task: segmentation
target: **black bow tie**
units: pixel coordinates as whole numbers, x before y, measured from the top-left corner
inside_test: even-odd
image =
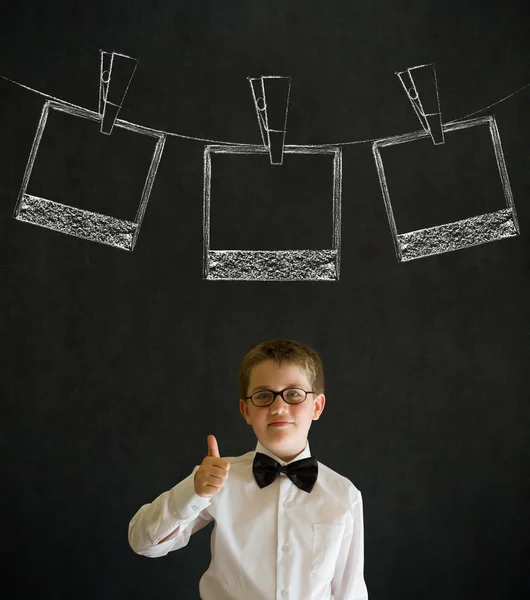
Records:
[[[253,474],[260,488],[262,488],[272,483],[280,472],[284,473],[301,489],[309,493],[313,488],[316,482],[318,475],[318,464],[317,460],[314,456],[298,460],[284,467],[278,462],[271,457],[261,452],[256,452],[253,463]]]

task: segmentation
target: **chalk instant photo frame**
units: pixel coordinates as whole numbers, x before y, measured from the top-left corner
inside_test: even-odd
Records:
[[[285,145],[283,152],[287,154],[327,154],[333,157],[332,226],[330,249],[248,250],[211,250],[210,243],[211,170],[212,154],[261,154],[268,158],[269,150],[263,145],[207,145],[204,152],[203,254],[203,278],[209,280],[293,281],[334,281],[339,279],[340,271],[341,204],[342,192],[342,150],[339,146],[315,147],[292,145]]]
[[[494,116],[488,116],[479,118],[445,124],[442,128],[443,132],[447,132],[487,125],[489,129],[504,193],[506,208],[496,211],[454,222],[403,233],[398,233],[390,198],[380,148],[411,142],[429,137],[428,131],[420,131],[374,141],[372,147],[396,253],[399,262],[404,262],[428,256],[457,250],[518,235],[519,229],[516,212],[499,134]]]
[[[115,126],[136,133],[153,137],[157,140],[136,215],[134,220],[130,221],[75,207],[32,195],[27,192],[29,182],[50,109],[61,111],[76,117],[102,123],[102,117],[100,113],[54,101],[47,101],[44,105],[25,172],[14,215],[14,219],[50,229],[59,232],[122,249],[132,251],[135,247],[165,143],[166,134],[153,131],[149,129],[116,119]]]

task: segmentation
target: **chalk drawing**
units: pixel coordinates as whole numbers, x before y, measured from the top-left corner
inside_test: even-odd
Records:
[[[99,112],[52,100],[45,101],[26,167],[14,214],[15,219],[63,233],[125,250],[132,251],[136,244],[160,161],[166,138],[165,134],[121,120],[117,118],[136,67],[136,61],[124,55],[101,51],[99,102]],[[31,175],[50,110],[57,110],[75,117],[101,123],[101,133],[110,135],[114,127],[122,128],[135,133],[152,137],[157,140],[135,217],[132,221],[121,219],[71,206],[33,195],[28,190]]]
[[[442,124],[436,73],[433,64],[416,66],[396,73],[422,125],[423,131],[401,135],[329,143],[285,146],[285,140],[291,78],[274,76],[249,79],[263,144],[259,146],[247,143],[198,137],[146,127],[117,118],[136,68],[137,61],[126,55],[101,51],[99,109],[97,113],[5,77],[0,78],[49,99],[44,106],[24,176],[14,215],[16,219],[127,250],[133,250],[145,212],[166,139],[172,137],[207,143],[204,153],[203,227],[204,231],[204,278],[209,279],[292,280],[335,280],[339,278],[340,256],[340,219],[342,184],[342,146],[371,143],[398,260],[405,261],[518,235],[519,227],[498,130],[493,116],[470,120],[469,118],[505,101],[529,87],[529,83],[485,107]],[[211,250],[209,242],[211,190],[211,155],[220,152],[269,154],[271,165],[283,165],[283,153],[329,153],[333,155],[333,227],[331,248],[320,250],[254,251],[236,250]],[[27,188],[49,109],[59,110],[77,117],[101,122],[101,133],[110,134],[114,126],[156,138],[157,142],[149,169],[136,218],[129,221],[72,207],[30,194]],[[430,136],[434,144],[443,146],[445,132],[488,124],[504,192],[506,208],[484,215],[410,232],[398,233],[392,208],[380,151],[385,146],[410,142]]]
[[[290,94],[290,78],[279,76],[248,77],[250,85],[263,145],[208,145],[204,149],[203,236],[203,278],[210,280],[294,281],[331,281],[339,279],[340,265],[341,205],[342,187],[342,150],[338,147],[314,148],[296,145],[285,145],[288,109]],[[268,154],[272,165],[283,165],[284,154],[330,154],[333,158],[332,224],[330,248],[314,250],[302,249],[278,250],[216,250],[210,248],[210,219],[212,154]]]
[[[519,235],[519,226],[498,128],[494,116],[488,116],[442,124],[437,82],[433,64],[416,67],[397,73],[420,121],[423,131],[379,139],[371,144],[398,262],[403,262],[465,248]],[[445,133],[475,127],[488,125],[504,194],[505,208],[489,213],[453,222],[399,234],[392,206],[380,149],[386,147],[411,142],[430,137],[435,145],[445,145]]]
[[[444,144],[444,139],[436,73],[433,63],[426,65],[421,65],[396,73],[416,113],[424,130],[428,132],[432,139],[435,145]]]
[[[203,251],[203,278],[211,280],[293,281],[333,281],[339,279],[340,269],[341,205],[342,187],[342,151],[340,147],[309,148],[305,146],[285,145],[282,151],[286,154],[327,154],[333,158],[332,220],[331,243],[329,249],[307,250],[215,250],[210,248],[210,222],[212,154],[268,154],[270,149],[259,145],[238,146],[206,145],[204,153]]]
[[[101,127],[101,132],[110,135],[115,124],[117,117],[122,105],[136,69],[138,61],[131,57],[113,52],[100,51],[101,56],[100,63],[99,111],[102,116]]]
[[[250,144],[247,142],[242,142],[207,138],[153,128],[137,125],[144,130],[148,130],[154,133],[163,134],[168,137],[172,137],[216,145],[226,144],[227,145],[240,145],[245,146]],[[86,108],[70,102],[62,98],[57,97],[7,77],[0,75],[0,78],[16,86],[48,99],[53,100],[61,104],[84,110]],[[447,124],[452,123],[486,111],[490,108],[500,104],[529,88],[530,88],[530,83],[526,83],[516,90],[482,108],[445,122]],[[320,148],[351,145],[370,144],[383,138],[377,135],[376,137],[346,141],[337,141],[315,144],[303,144],[308,148]],[[126,121],[121,122],[131,124]]]
[[[290,77],[277,76],[248,77],[250,85],[263,143],[269,151],[271,164],[282,165],[287,123],[288,108],[290,93]]]

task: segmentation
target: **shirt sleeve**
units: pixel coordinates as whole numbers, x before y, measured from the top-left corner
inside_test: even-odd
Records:
[[[207,509],[211,502],[211,498],[204,498],[195,494],[194,477],[199,468],[198,464],[191,474],[171,489],[158,496],[152,503],[143,505],[131,519],[128,529],[128,538],[129,544],[135,553],[152,558],[160,557],[166,555],[171,551],[179,549],[187,545],[192,534],[206,526],[213,518]],[[166,536],[171,536],[166,541],[161,542]]]
[[[368,600],[368,593],[364,577],[364,536],[362,495],[359,490],[353,488],[355,496],[352,508],[353,525],[345,530],[331,586],[334,600]]]

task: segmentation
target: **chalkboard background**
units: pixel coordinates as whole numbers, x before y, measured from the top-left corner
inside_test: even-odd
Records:
[[[88,599],[198,598],[198,580],[209,564],[210,525],[193,537],[185,549],[154,561],[135,555],[127,544],[127,523],[139,507],[187,476],[207,453],[206,435],[216,434],[222,456],[240,455],[255,448],[256,438],[239,413],[236,375],[242,355],[257,341],[282,336],[313,345],[322,355],[326,377],[326,408],[308,435],[314,456],[352,481],[363,493],[365,512],[365,579],[373,600],[520,600],[530,598],[530,236],[530,87],[483,112],[497,120],[521,230],[520,236],[404,263],[397,262],[370,143],[343,145],[341,280],[333,282],[282,282],[208,281],[202,278],[203,142],[168,137],[136,248],[132,253],[14,220],[12,215],[45,98],[4,79],[0,81],[0,260],[2,428],[2,545],[5,590],[13,582],[17,595]],[[435,62],[444,122],[478,111],[529,84],[530,11],[527,2],[513,0],[467,1],[315,0],[234,2],[228,1],[17,2],[2,10],[0,76],[94,111],[98,108],[100,49],[131,55],[140,61],[119,118],[160,130],[225,142],[262,143],[247,77],[276,74],[292,77],[286,144],[330,144],[385,137],[418,130],[421,126],[394,72],[421,64]],[[47,197],[126,218],[137,209],[131,198],[141,188],[152,146],[133,135],[101,137],[101,150],[73,116],[58,115],[43,139],[31,185]],[[455,137],[446,163],[428,144],[389,149],[389,175],[397,219],[403,231],[504,208],[498,175],[491,165],[491,143],[479,137]],[[272,247],[320,247],[332,232],[317,167],[306,172],[316,179],[314,196],[298,165],[284,193],[276,180],[268,197],[274,169],[294,168],[294,161],[267,168],[267,156],[255,170],[246,162],[244,184],[238,185],[237,157],[225,161],[219,174],[219,205],[212,206],[212,240],[221,247],[250,247],[249,227],[275,237]],[[264,196],[274,209],[263,224],[255,217]]]

